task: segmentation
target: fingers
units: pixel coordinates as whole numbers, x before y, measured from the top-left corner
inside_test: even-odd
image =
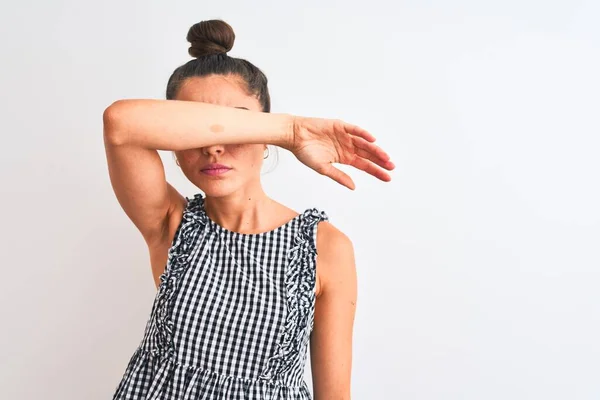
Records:
[[[352,142],[352,148],[346,153],[346,157],[342,157],[342,162],[364,171],[369,174],[385,182],[391,181],[391,176],[384,170],[393,170],[395,166],[390,157],[385,151],[374,143],[376,139],[370,132],[356,125],[350,124],[337,120],[336,123],[343,123],[344,130],[349,136]],[[355,189],[355,184],[349,176],[329,163],[322,173],[330,177],[337,182],[353,190]]]
[[[359,158],[363,159],[368,160],[382,168],[386,169],[387,170],[392,170],[396,167],[392,161],[384,161],[380,158],[376,156],[373,154],[361,149],[356,149],[356,154]]]
[[[358,137],[354,137],[352,138],[355,149],[356,154],[360,157],[371,161],[383,168],[389,170],[393,170],[395,167],[394,163],[390,161],[390,156],[382,149],[378,146],[363,139]]]
[[[353,136],[362,138],[363,139],[368,142],[375,142],[376,139],[371,133],[364,129],[356,125],[345,123],[344,122],[346,132]]]
[[[373,163],[363,158],[357,156],[350,164],[351,165],[370,174],[371,175],[385,182],[391,181],[391,176],[386,172]]]
[[[355,190],[355,185],[352,179],[347,174],[335,167],[331,164],[328,164],[328,166],[324,167],[321,173],[331,178],[335,181],[342,185],[347,187],[351,190]]]

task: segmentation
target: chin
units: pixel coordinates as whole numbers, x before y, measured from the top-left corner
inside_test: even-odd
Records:
[[[228,182],[225,180],[204,180],[204,179],[197,183],[198,188],[204,193],[206,197],[212,197],[214,198],[225,197],[235,193],[241,188],[237,185],[232,182]]]

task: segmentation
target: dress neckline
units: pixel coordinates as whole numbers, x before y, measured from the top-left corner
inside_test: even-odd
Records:
[[[283,224],[278,226],[273,229],[266,231],[254,233],[245,233],[229,230],[210,218],[205,208],[205,198],[200,194],[194,195],[200,203],[200,211],[204,216],[210,228],[217,233],[232,237],[243,238],[256,238],[275,234],[289,227],[302,218],[303,213],[300,213]]]

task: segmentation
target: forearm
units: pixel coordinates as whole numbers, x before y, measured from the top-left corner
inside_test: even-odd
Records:
[[[258,112],[192,101],[141,99],[116,101],[104,111],[104,134],[115,144],[126,144],[159,150],[177,151],[219,144],[271,144],[284,147],[291,140],[293,120],[293,115]]]

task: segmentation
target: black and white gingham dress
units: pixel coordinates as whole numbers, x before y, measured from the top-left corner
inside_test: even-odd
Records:
[[[315,267],[317,223],[329,219],[325,213],[314,208],[308,209],[287,223],[271,231],[257,234],[243,234],[227,230],[209,219],[205,211],[203,195],[196,193],[188,202],[168,255],[168,259],[141,343],[132,356],[112,399],[159,400],[306,400],[312,398],[303,377],[310,334],[313,328],[316,272]]]

